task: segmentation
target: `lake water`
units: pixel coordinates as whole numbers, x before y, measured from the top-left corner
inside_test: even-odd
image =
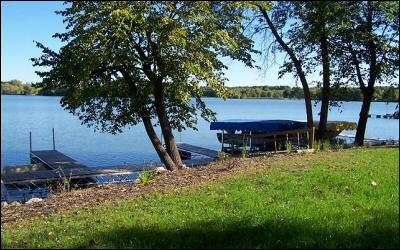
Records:
[[[1,166],[29,164],[30,140],[30,133],[32,137],[32,150],[48,150],[53,149],[53,127],[55,134],[55,149],[90,167],[111,166],[125,164],[135,164],[152,161],[160,161],[152,146],[142,123],[134,127],[124,129],[123,133],[115,135],[107,134],[96,131],[81,124],[80,120],[62,108],[59,102],[62,97],[32,96],[17,96],[1,95]],[[233,119],[283,119],[306,120],[304,100],[249,99],[230,99],[225,101],[219,98],[205,98],[206,105],[217,113],[218,120]],[[220,146],[215,131],[209,129],[210,124],[199,117],[198,122],[198,131],[189,129],[181,133],[175,132],[176,140],[210,149],[219,150]],[[372,137],[399,140],[399,120],[376,118],[369,118],[367,125],[366,137]],[[328,120],[340,120],[358,122],[358,116],[361,106],[361,102],[344,102],[341,109],[332,108],[328,116]],[[385,114],[394,112],[397,103],[374,102],[371,107],[370,114]],[[318,120],[319,105],[313,109],[314,120]],[[355,135],[355,131],[344,131],[343,134]],[[160,128],[155,128],[160,136]]]

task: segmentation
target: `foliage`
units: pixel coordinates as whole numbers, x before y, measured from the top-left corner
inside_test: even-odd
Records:
[[[323,147],[322,148],[322,144],[321,140],[317,140],[313,142],[315,143],[314,144],[313,148],[314,146],[314,151],[317,152],[321,151]]]
[[[272,86],[266,85],[264,86],[249,86],[227,87],[228,91],[227,98],[237,99],[260,98],[283,99],[304,99],[304,95],[300,87],[296,87],[284,86],[280,85]],[[343,88],[337,91],[331,91],[330,100],[337,102],[337,106],[340,106],[340,101],[362,101],[362,95],[360,89],[355,87],[350,87],[348,88]],[[377,86],[374,95],[374,101],[398,102],[399,97],[399,89],[394,88],[391,86]],[[317,100],[320,98],[320,87],[310,87],[310,90],[312,99]],[[204,89],[203,96],[208,97],[217,97],[216,93],[207,87],[201,87]]]
[[[60,166],[55,170],[58,175],[59,179],[52,182],[48,185],[49,190],[51,194],[70,192],[76,189],[78,189],[78,185],[77,184],[73,182],[72,175],[72,169],[71,172],[68,176],[65,174],[63,169]]]
[[[160,2],[156,3],[144,2],[91,2],[74,2],[71,7],[57,13],[64,16],[70,31],[62,34],[56,33],[56,37],[68,43],[57,53],[37,42],[37,46],[43,50],[43,56],[32,60],[35,66],[50,66],[51,70],[37,73],[43,78],[42,86],[45,90],[58,87],[67,90],[61,102],[66,109],[80,117],[82,122],[105,132],[121,132],[121,128],[127,125],[135,125],[141,121],[141,117],[147,114],[156,118],[154,94],[156,90],[154,85],[156,80],[162,81],[164,97],[163,101],[173,129],[195,128],[194,118],[199,111],[206,120],[215,118],[215,113],[205,108],[205,104],[199,99],[201,92],[198,83],[203,82],[215,89],[218,95],[224,95],[224,80],[222,71],[227,67],[218,59],[219,55],[230,56],[251,66],[253,62],[250,57],[252,41],[241,35],[240,21],[242,17],[241,10],[236,9],[237,5],[218,2]],[[195,97],[196,103],[189,102],[189,97]]]
[[[288,155],[289,154],[293,152],[293,146],[291,141],[289,140],[286,141],[286,147]]]
[[[226,98],[231,99],[247,99],[251,98],[282,99],[304,99],[304,95],[302,89],[299,87],[291,87],[287,85],[265,85],[263,86],[248,86],[226,87],[227,91]],[[362,94],[359,88],[355,87],[351,87],[347,88],[341,88],[340,90],[331,92],[330,100],[336,101],[339,106],[341,101],[362,101]],[[374,101],[383,102],[397,102],[399,99],[399,89],[392,86],[376,86],[374,96]],[[39,95],[52,95],[63,96],[63,91],[45,91],[32,85],[32,89],[31,94],[35,93]],[[201,86],[200,88],[202,92],[202,97],[219,97],[211,87]],[[319,99],[320,92],[319,87],[311,87],[310,90],[312,99],[316,100]],[[3,88],[3,94],[15,94],[15,92],[11,92]],[[3,82],[1,86],[5,86],[8,82]]]
[[[284,1],[276,3],[270,13],[272,17],[270,21],[266,11],[262,12],[265,20],[261,19],[260,24],[256,24],[255,33],[263,35],[268,34],[263,21],[266,21],[275,38],[271,40],[266,36],[266,61],[272,61],[270,54],[279,51],[287,52],[289,56],[285,58],[279,76],[290,73],[296,78],[300,78],[304,91],[308,85],[307,79],[302,78],[302,72],[306,77],[317,74],[321,75],[321,79],[314,83],[319,87],[318,100],[322,100],[320,116],[320,131],[325,131],[328,110],[328,106],[338,106],[337,100],[346,93],[348,87],[359,86],[360,90],[358,100],[361,95],[364,102],[360,112],[360,118],[356,136],[356,142],[363,142],[370,104],[375,98],[375,84],[383,84],[392,86],[398,89],[399,51],[398,47],[399,27],[399,3],[392,1],[318,1],[314,2],[304,1]],[[322,134],[316,137],[324,137]]]
[[[225,160],[229,159],[229,156],[226,152],[222,151],[218,151],[218,158],[222,160],[223,161],[227,161]]]
[[[134,126],[142,122],[157,153],[167,169],[174,170],[182,165],[173,133],[174,129],[181,131],[187,128],[196,129],[198,114],[207,121],[216,120],[216,113],[207,108],[201,97],[200,82],[212,87],[220,97],[224,97],[225,85],[224,70],[228,67],[220,60],[225,57],[240,61],[249,67],[254,67],[253,54],[259,52],[252,47],[254,42],[243,34],[246,8],[240,2],[184,1],[173,2],[167,1],[150,2],[146,1],[71,1],[69,7],[56,13],[62,15],[69,31],[53,35],[66,43],[57,53],[39,42],[35,43],[42,51],[42,56],[32,59],[34,66],[51,68],[50,70],[35,72],[44,80],[39,86],[45,90],[64,89],[65,93],[61,100],[61,105],[72,114],[78,116],[82,123],[102,132],[121,133],[124,127]],[[164,146],[153,128],[158,124],[161,128],[163,137],[166,142]],[[190,101],[193,96],[195,101]]]
[[[314,248],[323,249],[399,249],[399,243],[399,152],[398,148],[376,148],[372,149],[359,148],[339,151],[329,151],[318,154],[312,154],[250,158],[240,161],[239,170],[222,179],[185,188],[180,190],[156,192],[126,200],[98,205],[88,205],[81,209],[75,209],[61,213],[50,214],[32,219],[2,224],[2,247],[32,249],[38,248],[77,249],[87,248],[108,249],[143,249],[218,248],[241,249],[245,248],[274,249]]]
[[[136,181],[137,183],[145,185],[149,183],[155,178],[156,174],[155,170],[150,168],[151,167],[146,168],[145,165],[143,169],[140,173]]]
[[[2,81],[1,84],[1,93],[4,94],[30,95],[34,95],[38,93],[38,89],[35,88],[33,83],[27,83],[23,84],[21,80],[12,79],[14,80],[6,81]]]
[[[375,90],[375,86],[379,84],[387,84],[397,88],[399,83],[399,3],[392,1],[359,1],[355,2],[350,2],[344,5],[347,9],[352,24],[342,29],[340,36],[335,38],[337,52],[333,54],[338,55],[336,63],[339,72],[337,78],[347,78],[349,84],[353,84],[360,87],[363,97],[363,104],[361,108],[355,139],[355,145],[363,145],[369,111]]]
[[[322,149],[326,151],[331,149],[332,148],[331,141],[328,139],[324,140],[323,139],[322,145]]]

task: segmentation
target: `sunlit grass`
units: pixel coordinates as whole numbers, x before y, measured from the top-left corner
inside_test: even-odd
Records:
[[[2,226],[2,248],[9,248],[399,248],[399,148],[364,149],[366,148],[322,152],[314,154],[300,154],[281,161],[273,161],[266,158],[256,167],[248,168],[217,181],[181,191],[154,192],[144,197],[121,201],[107,205],[96,206],[39,219],[6,224]],[[255,158],[240,159],[242,166],[251,166]]]

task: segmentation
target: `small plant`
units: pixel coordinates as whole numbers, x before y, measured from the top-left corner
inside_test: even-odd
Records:
[[[229,157],[229,156],[226,152],[222,151],[218,151],[218,158],[224,161],[228,159]]]
[[[325,140],[322,144],[323,144],[322,147],[323,150],[327,150],[331,149],[331,144],[329,139]]]
[[[338,141],[332,146],[336,149],[343,149],[344,147],[344,143],[340,141]]]
[[[242,158],[243,159],[245,159],[247,155],[247,139],[244,139],[243,142]]]
[[[137,181],[137,183],[145,185],[149,183],[154,179],[155,175],[155,171],[152,169],[148,168],[144,165],[143,169],[139,175]]]
[[[71,189],[72,183],[72,171],[71,169],[71,173],[68,178],[61,167],[59,167],[57,172],[60,178],[60,179],[55,181],[54,184],[50,185],[49,188],[50,192],[53,193],[58,193],[69,192],[73,189]]]
[[[286,143],[287,153],[289,154],[293,152],[293,147],[292,142],[288,140]]]
[[[314,143],[314,148],[315,152],[318,152],[322,150],[322,144],[320,140],[316,140]]]

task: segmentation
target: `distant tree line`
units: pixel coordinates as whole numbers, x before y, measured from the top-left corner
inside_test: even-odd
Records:
[[[293,87],[281,85],[279,86],[270,86],[266,85],[264,86],[251,86],[227,87],[228,93],[226,98],[235,99],[261,98],[280,99],[304,99],[304,93],[301,87]],[[34,83],[22,83],[22,81],[13,79],[15,80],[1,82],[1,94],[20,95],[32,95],[55,96],[63,96],[65,91],[61,90],[44,91],[40,88],[37,88]],[[352,88],[346,87],[348,88],[337,88],[336,91],[332,91],[330,98],[335,101],[362,101],[362,95],[360,89],[356,87]],[[377,86],[374,95],[374,101],[398,102],[399,98],[399,89],[389,86]],[[202,97],[219,97],[211,87],[205,87],[201,87],[203,92]],[[321,93],[321,88],[315,87],[311,87],[310,90],[312,97],[312,99],[319,100]]]
[[[233,87],[228,87],[228,92],[227,97],[233,99],[261,98],[282,99],[304,99],[304,93],[301,87],[279,86],[269,86],[255,86]],[[338,88],[330,93],[330,100],[335,101],[362,101],[362,93],[358,87],[349,87],[345,88]],[[399,89],[392,86],[377,86],[374,95],[374,101],[398,102],[399,98]],[[321,88],[317,87],[311,87],[310,91],[312,99],[317,100],[321,100]],[[217,94],[209,87],[202,87],[204,97],[217,97]]]
[[[1,83],[1,92],[2,94],[19,95],[36,95],[39,93],[39,89],[35,87],[33,83],[23,83],[19,80],[14,79],[12,80],[3,82],[2,80]]]

